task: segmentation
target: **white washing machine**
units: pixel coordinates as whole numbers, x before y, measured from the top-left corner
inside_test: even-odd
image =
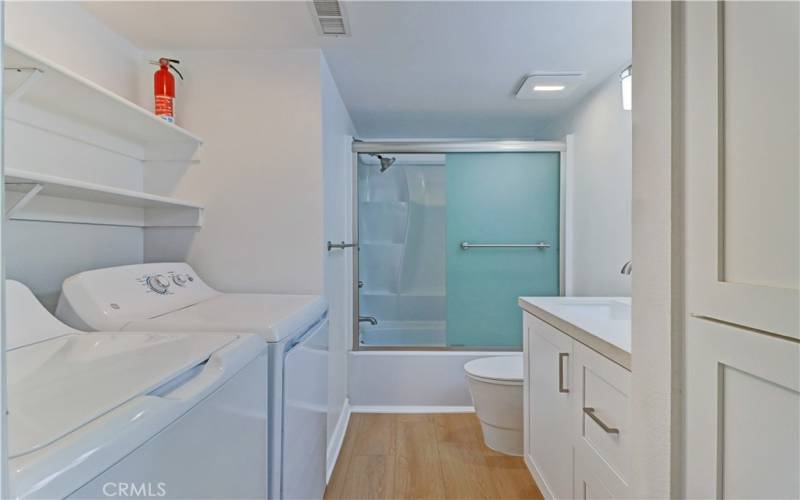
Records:
[[[6,286],[7,381],[9,494],[15,498],[92,498],[142,496],[169,498],[264,498],[267,485],[264,470],[267,459],[266,410],[266,345],[260,337],[251,334],[125,333],[85,333],[74,330],[53,317],[23,284],[9,280]]]
[[[207,286],[187,263],[153,263],[93,270],[70,277],[64,282],[56,315],[72,327],[93,330],[153,331],[243,331],[260,334],[269,344],[268,414],[269,436],[269,498],[302,499],[321,498],[325,490],[328,347],[327,303],[321,296],[242,293],[222,293]]]

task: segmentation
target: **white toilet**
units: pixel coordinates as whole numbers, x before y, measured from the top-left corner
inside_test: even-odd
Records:
[[[468,378],[471,395],[482,429],[486,445],[493,450],[511,455],[519,456],[523,455],[523,361],[521,353],[519,355],[486,357],[467,362],[464,367]]]

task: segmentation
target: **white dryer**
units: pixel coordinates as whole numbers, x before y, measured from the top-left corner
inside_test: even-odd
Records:
[[[60,319],[77,328],[96,330],[148,331],[243,331],[260,334],[269,345],[269,498],[302,499],[321,498],[325,489],[327,413],[328,339],[327,302],[321,296],[248,293],[222,293],[209,287],[187,263],[153,263],[92,270],[65,279],[56,314]]]
[[[258,337],[250,334],[126,333],[83,333],[68,327],[53,317],[21,282],[6,281],[8,450],[9,492],[13,498],[91,498],[145,496],[168,498],[264,498],[267,486],[264,468],[267,459],[266,412],[266,344]]]

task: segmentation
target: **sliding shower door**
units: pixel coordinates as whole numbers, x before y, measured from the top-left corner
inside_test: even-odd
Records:
[[[542,296],[559,295],[559,264],[560,162],[558,153],[458,153],[447,155],[446,166],[447,198],[446,260],[447,318],[447,345],[457,347],[521,347],[522,317],[517,302],[518,296]]]
[[[516,301],[519,296],[547,296],[559,294],[560,152],[503,153],[471,153],[376,155],[358,154],[358,161],[359,325],[357,336],[360,347],[391,348],[517,349],[521,347],[521,313]]]

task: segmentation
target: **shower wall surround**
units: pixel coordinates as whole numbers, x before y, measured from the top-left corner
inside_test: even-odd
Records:
[[[397,162],[385,172],[381,172],[377,158],[359,156],[358,171],[359,195],[359,277],[363,284],[360,295],[360,314],[380,318],[377,327],[361,326],[365,343],[409,345],[443,345],[445,338],[445,161],[444,155],[417,155],[399,156]]]

